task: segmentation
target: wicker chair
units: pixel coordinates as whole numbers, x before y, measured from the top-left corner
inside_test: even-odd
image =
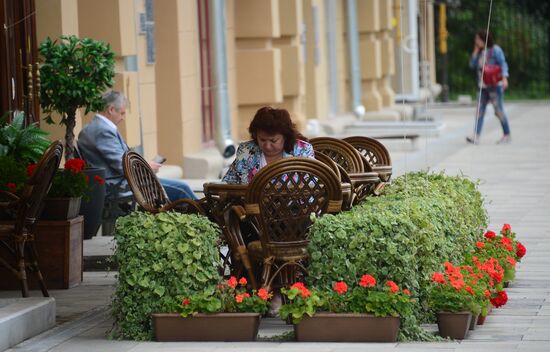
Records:
[[[355,136],[342,139],[351,144],[354,148],[358,150],[359,152],[369,164],[374,172],[377,172],[380,178],[384,182],[389,182],[392,174],[392,166],[390,154],[384,145],[376,139],[364,136]]]
[[[312,221],[312,214],[319,216],[325,213],[340,212],[342,204],[342,195],[340,181],[335,173],[326,165],[314,159],[297,157],[283,159],[268,165],[255,175],[247,190],[244,207],[236,205],[230,208],[226,214],[228,233],[235,238],[233,242],[241,244],[237,250],[244,263],[250,263],[250,257],[263,264],[261,279],[262,286],[271,288],[274,279],[279,278],[278,286],[285,286],[294,282],[300,273],[306,272],[303,262],[307,257],[308,231]],[[248,217],[253,218],[258,225],[260,240],[251,242],[245,248],[240,233],[239,221]],[[247,269],[250,279],[255,275],[250,264]]]
[[[8,192],[0,191],[10,201],[0,204],[0,206],[13,211],[16,215],[14,224],[0,224],[0,246],[4,248],[5,258],[0,256],[0,265],[4,266],[20,280],[22,297],[28,297],[29,293],[27,277],[27,272],[32,272],[38,280],[43,295],[48,298],[49,294],[40,270],[38,262],[38,257],[34,242],[34,229],[35,223],[42,209],[43,201],[49,190],[55,173],[59,166],[62,157],[63,149],[61,141],[56,141],[51,144],[38,163],[34,172],[25,185],[20,198]]]
[[[320,161],[331,168],[341,181],[341,185],[343,198],[342,210],[349,210],[352,206],[354,202],[355,198],[355,194],[351,188],[352,182],[350,178],[348,173],[339,165],[326,155],[318,151],[315,155],[315,159]]]
[[[157,213],[172,210],[188,213],[198,213],[204,215],[205,213],[199,203],[189,199],[183,199],[171,202],[156,175],[148,163],[142,156],[135,152],[131,151],[126,151],[123,156],[123,167],[124,173],[134,197],[140,208],[151,213]]]
[[[340,166],[349,176],[354,194],[353,204],[360,202],[370,195],[374,194],[374,191],[380,182],[380,178],[378,177],[378,173],[373,172],[369,164],[363,160],[362,155],[350,144],[340,139],[329,137],[318,137],[310,140],[316,153],[322,153],[329,157]]]

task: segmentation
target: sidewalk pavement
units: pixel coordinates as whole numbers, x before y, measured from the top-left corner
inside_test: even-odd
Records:
[[[218,343],[163,343],[108,340],[105,336],[112,323],[108,308],[116,273],[85,273],[83,285],[70,290],[57,290],[51,292],[57,301],[57,327],[14,347],[13,351],[261,351],[377,351],[381,350],[432,351],[478,350],[489,351],[550,351],[550,226],[550,120],[546,117],[550,102],[507,104],[513,139],[511,144],[503,145],[494,144],[501,137],[501,130],[491,111],[487,111],[484,131],[479,145],[466,144],[464,137],[472,132],[474,107],[433,106],[427,109],[443,117],[447,126],[439,138],[419,138],[416,151],[394,142],[388,143],[396,175],[428,168],[435,171],[444,170],[448,175],[462,174],[481,181],[480,190],[486,197],[486,204],[490,217],[490,229],[499,230],[503,223],[509,223],[527,248],[527,255],[518,267],[516,279],[507,290],[509,297],[508,305],[492,311],[484,325],[471,332],[466,340],[455,342],[421,343],[306,343],[284,342]],[[266,337],[288,331],[290,327],[272,319],[263,319],[259,337]],[[85,253],[104,252],[109,245],[104,237],[85,242]]]

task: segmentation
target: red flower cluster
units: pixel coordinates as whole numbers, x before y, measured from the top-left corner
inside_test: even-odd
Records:
[[[86,163],[84,160],[77,158],[72,158],[74,159],[70,159],[65,162],[64,168],[71,171],[71,172],[75,174],[81,172],[82,172],[86,165]]]
[[[493,231],[488,231],[483,235],[489,240],[495,239],[496,235]]]
[[[386,286],[388,286],[390,290],[390,292],[395,293],[399,291],[399,288],[397,284],[393,281],[387,281],[386,284]]]
[[[518,258],[522,258],[526,253],[526,248],[521,242],[517,242],[516,247],[516,254]]]
[[[226,283],[229,287],[234,288],[237,286],[238,282],[236,278],[237,277],[231,276],[226,282]]]
[[[12,182],[8,182],[6,185],[6,186],[10,192],[15,193],[16,189],[17,189],[17,185],[16,184]]]
[[[27,173],[28,177],[31,177],[34,173],[37,167],[37,164],[29,164],[27,167]]]
[[[235,301],[238,303],[242,303],[244,299],[250,297],[250,295],[249,294],[245,292],[246,293],[238,294],[235,296]]]
[[[257,294],[261,299],[265,301],[268,300],[269,296],[269,292],[264,288],[260,288],[257,293]]]
[[[505,291],[499,291],[498,293],[497,291],[497,296],[495,298],[491,298],[490,300],[493,306],[494,306],[497,308],[502,306],[506,304],[508,300],[508,297]]]
[[[362,287],[374,287],[376,284],[376,280],[373,276],[366,274],[360,278],[360,280],[359,285]]]
[[[311,292],[305,287],[304,283],[300,282],[296,282],[289,288],[291,289],[295,288],[299,290],[302,297],[305,298],[309,297],[311,294]]]
[[[346,292],[348,289],[348,288],[347,284],[343,281],[339,281],[334,284],[334,289],[338,294],[342,294]]]
[[[98,175],[95,175],[94,178],[97,183],[101,185],[105,184],[105,180]]]

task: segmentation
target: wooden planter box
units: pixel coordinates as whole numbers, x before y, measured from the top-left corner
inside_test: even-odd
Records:
[[[154,333],[157,341],[165,342],[176,341],[254,341],[257,335],[260,321],[260,314],[256,313],[234,313],[200,314],[183,318],[180,314],[174,313],[154,313],[152,316]]]
[[[82,240],[83,219],[82,215],[69,220],[49,221],[42,220],[37,223],[35,230],[35,241],[38,254],[40,268],[46,283],[48,289],[66,289],[79,285],[82,281],[83,238]],[[0,266],[0,289],[12,289],[19,290],[20,286],[19,281],[10,273],[4,268]],[[27,273],[27,275],[30,289],[39,289],[39,285],[33,273]],[[6,250],[0,247],[0,251]]]
[[[316,313],[313,317],[305,316],[300,322],[294,326],[296,339],[301,342],[393,342],[397,341],[400,323],[400,317],[376,317],[370,314],[330,313]]]

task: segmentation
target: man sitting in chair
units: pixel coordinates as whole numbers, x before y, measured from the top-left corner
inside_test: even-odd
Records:
[[[120,177],[124,176],[122,162],[123,155],[129,148],[118,131],[117,126],[125,118],[126,108],[128,101],[126,97],[120,92],[112,90],[104,93],[102,97],[105,104],[104,111],[97,113],[91,122],[83,128],[78,137],[78,148],[83,158],[92,166],[106,169],[106,181],[109,187],[120,183]],[[192,191],[188,184],[181,180],[158,178],[164,188],[170,200],[175,201],[181,199],[197,199],[196,195]],[[149,161],[151,168],[157,173],[162,165],[154,161]],[[122,183],[123,187],[127,185],[125,178]]]

